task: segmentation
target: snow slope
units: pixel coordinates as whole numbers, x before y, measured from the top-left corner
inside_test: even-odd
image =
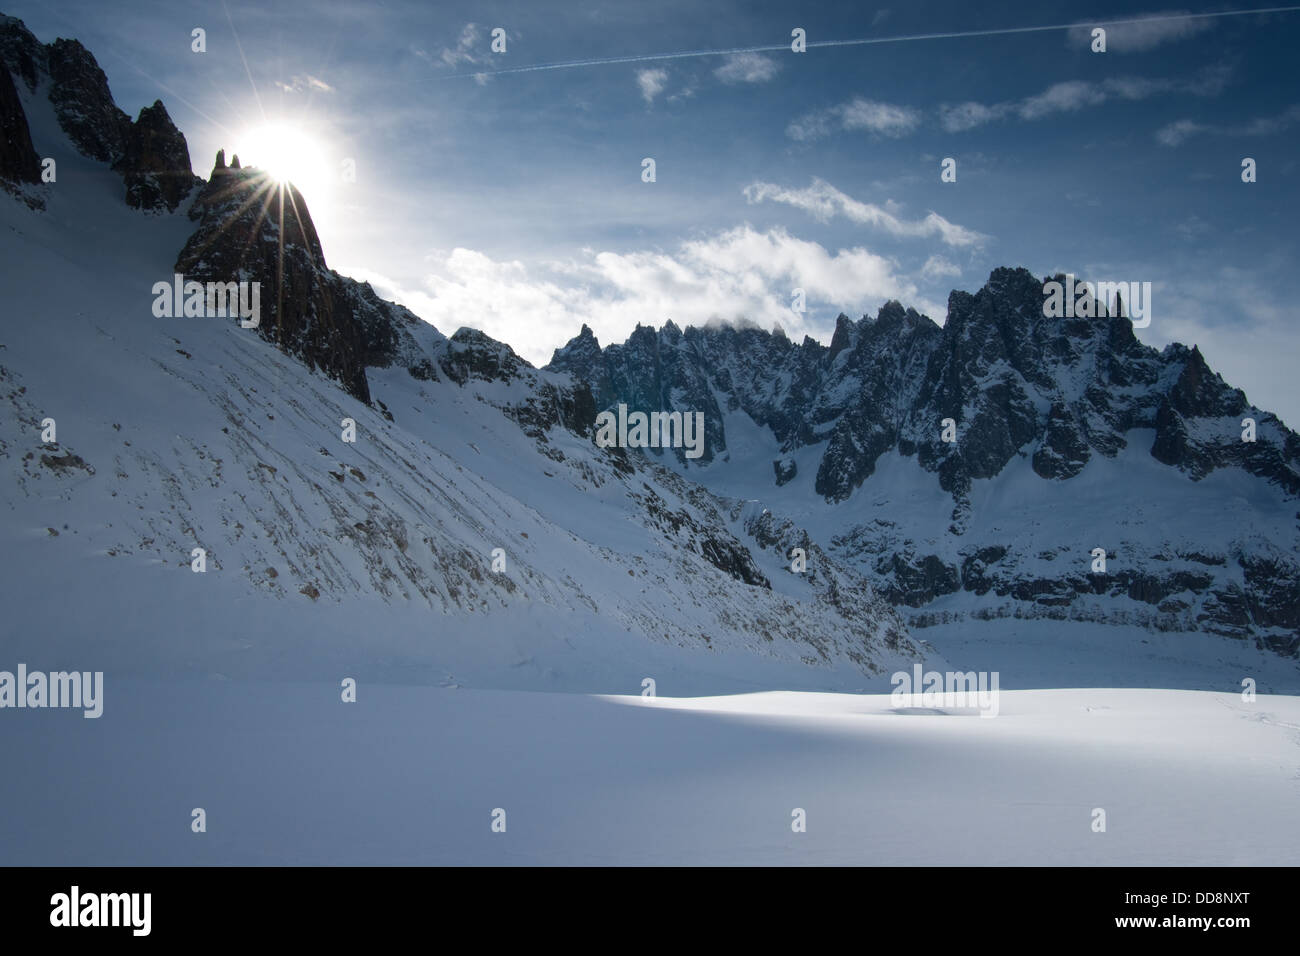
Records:
[[[337,683],[183,681],[108,683],[103,718],[85,721],[78,713],[17,711],[0,720],[0,762],[23,771],[0,776],[0,806],[22,826],[0,826],[0,860],[13,864],[531,864],[1138,865],[1290,865],[1300,852],[1294,809],[1300,794],[1300,699],[1261,696],[1249,705],[1236,695],[1186,691],[1092,690],[1004,692],[996,719],[892,709],[889,696],[771,693],[722,698],[656,699],[359,685],[357,703],[342,703]],[[191,810],[205,809],[207,832],[191,833]],[[806,811],[806,833],[791,831],[795,808]],[[493,810],[505,810],[506,832],[491,831]],[[1106,832],[1093,832],[1094,809],[1106,811]]]
[[[4,655],[37,668],[101,669],[118,674],[212,674],[308,678],[335,674],[342,663],[396,678],[609,692],[636,690],[647,669],[692,675],[712,690],[773,686],[857,689],[920,656],[898,618],[858,577],[824,561],[815,574],[796,576],[744,534],[730,515],[739,507],[638,458],[627,465],[561,426],[529,434],[516,410],[569,379],[528,369],[512,379],[419,380],[402,367],[370,370],[372,407],[228,319],[154,317],[152,285],[171,278],[172,265],[194,224],[184,213],[145,215],[125,206],[118,177],[69,147],[41,90],[22,93],[35,143],[52,144],[60,175],[39,213],[16,201],[0,202],[0,251],[8,281],[0,337],[0,538],[3,542]],[[415,346],[434,357],[471,348],[423,325]],[[786,577],[771,588],[740,583],[728,563]],[[41,421],[56,421],[58,449],[41,443]],[[206,551],[206,572],[190,571],[195,547]],[[356,421],[356,443],[342,440],[343,419]],[[492,568],[499,547],[506,569]]]

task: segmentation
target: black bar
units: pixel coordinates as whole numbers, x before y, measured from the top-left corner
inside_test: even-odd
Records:
[[[370,943],[413,930],[429,941],[451,941],[464,930],[494,940],[503,932],[534,932],[537,939],[591,935],[613,942],[677,943],[701,920],[726,937],[763,939],[785,928],[810,940],[839,927],[852,940],[947,943],[980,940],[1136,938],[1183,942],[1196,936],[1229,945],[1260,929],[1271,937],[1294,925],[1290,872],[1275,869],[1185,868],[1118,869],[1008,868],[929,869],[900,866],[802,871],[755,868],[524,869],[318,868],[13,868],[1,871],[0,921],[8,941],[35,938],[92,943],[107,939],[216,942]],[[51,926],[52,898],[75,887],[81,894],[150,893],[148,936],[135,936],[132,927]],[[1245,919],[1247,925],[1186,925],[1203,920]],[[1154,921],[1153,925],[1118,925],[1133,918]]]

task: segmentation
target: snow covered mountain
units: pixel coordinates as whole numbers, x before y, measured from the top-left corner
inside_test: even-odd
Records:
[[[1006,616],[1130,624],[1171,632],[1205,631],[1295,657],[1300,647],[1300,437],[1213,372],[1198,349],[1175,344],[1158,353],[1135,338],[1132,321],[1122,315],[1065,319],[1044,317],[1044,280],[1023,269],[997,269],[978,293],[953,292],[943,327],[894,301],[855,323],[841,314],[830,347],[751,327],[638,328],[626,343],[602,349],[586,326],[547,366],[590,384],[600,407],[701,408],[712,427],[706,459],[664,455],[668,462],[720,493],[758,497],[819,533],[835,557],[862,571],[893,604],[916,609],[911,624]]]
[[[136,666],[250,672],[296,643],[323,675],[341,663],[507,686],[628,687],[653,670],[702,687],[873,687],[912,659],[942,659],[907,629],[1012,620],[1092,622],[1135,633],[1208,634],[1294,659],[1300,646],[1299,535],[1300,439],[1213,373],[1198,349],[1144,347],[1127,318],[1044,319],[1042,281],[1022,269],[998,269],[979,293],[953,292],[943,327],[894,301],[856,323],[841,315],[830,347],[748,327],[638,328],[626,343],[602,348],[587,327],[540,370],[485,334],[465,327],[449,336],[329,267],[302,194],[220,154],[207,181],[193,176],[186,141],[158,101],[133,121],[118,109],[92,55],[73,40],[41,45],[17,19],[0,19],[0,117],[5,121],[0,173],[15,199],[0,207],[7,286],[0,369],[10,413],[0,425],[9,583],[17,595],[55,580],[64,599],[18,611],[13,639],[113,655]],[[703,456],[600,446],[596,415],[622,405],[645,412],[703,412]],[[257,283],[262,293],[255,329],[233,316],[159,316],[153,288],[178,276],[201,283]],[[100,617],[110,594],[126,595],[136,620],[105,635]],[[168,637],[176,619],[195,619],[183,638]],[[42,182],[42,160],[56,162],[56,181]],[[1254,419],[1254,442],[1242,441],[1243,418]]]
[[[638,328],[625,343],[602,347],[586,327],[541,369],[472,327],[448,335],[330,266],[302,194],[220,153],[206,181],[194,175],[187,142],[158,101],[132,119],[119,109],[93,56],[72,39],[42,44],[15,18],[0,22],[0,671],[103,671],[96,720],[68,707],[3,707],[0,782],[0,861],[9,865],[394,864],[1282,865],[1300,853],[1295,811],[1300,693],[1300,445],[1295,434],[1216,375],[1198,349],[1145,347],[1123,315],[1061,321],[1042,316],[1043,281],[1022,269],[998,269],[977,293],[953,292],[944,326],[890,301],[873,320],[840,318],[830,346],[744,326]],[[702,450],[606,447],[601,418],[632,412],[703,414]],[[992,713],[942,701],[895,700],[890,675],[916,665],[995,678]]]
[[[259,674],[278,661],[277,674],[368,673],[513,686],[637,692],[646,675],[680,691],[703,679],[711,686],[861,687],[926,655],[861,575],[832,558],[797,525],[742,499],[716,495],[640,454],[593,444],[594,405],[589,390],[566,373],[535,370],[504,345],[468,328],[449,336],[328,267],[303,197],[288,186],[281,225],[277,183],[220,156],[207,183],[192,177],[187,147],[159,102],[132,123],[113,103],[103,74],[85,48],[66,40],[43,47],[16,19],[0,21],[0,48],[15,90],[0,89],[9,188],[24,200],[0,203],[6,294],[0,345],[0,391],[9,410],[0,422],[8,648],[121,669]],[[236,317],[160,317],[154,286],[186,281],[260,283],[257,327],[244,329]],[[56,161],[55,182],[32,182],[33,155]],[[787,552],[797,544],[807,553],[807,572],[792,572]]]

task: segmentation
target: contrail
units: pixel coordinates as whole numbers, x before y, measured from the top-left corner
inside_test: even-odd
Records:
[[[914,41],[961,38],[1057,31],[1092,26],[1110,26],[1295,12],[1300,11],[1300,5],[1255,9],[1114,19],[1083,20],[1065,24],[999,28],[839,40],[808,41],[807,48],[843,47]],[[591,66],[752,53],[788,51],[791,46],[787,43],[770,45],[596,58],[548,63],[494,70],[480,70],[469,73],[448,74],[440,79],[454,79],[567,69]]]

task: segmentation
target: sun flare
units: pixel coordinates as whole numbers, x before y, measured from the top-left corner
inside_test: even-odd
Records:
[[[238,147],[234,152],[245,166],[257,167],[279,182],[291,182],[314,208],[327,203],[332,183],[331,171],[325,149],[318,139],[302,128],[288,124],[268,124],[251,130],[240,138]]]

